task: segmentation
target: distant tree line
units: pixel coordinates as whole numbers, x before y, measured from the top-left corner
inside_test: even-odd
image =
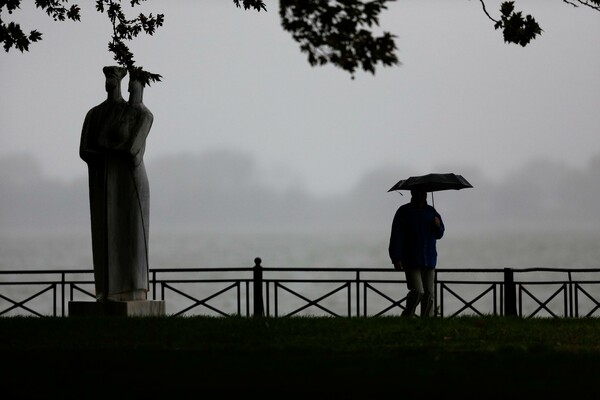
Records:
[[[298,230],[309,229],[357,231],[372,230],[387,230],[397,206],[409,200],[409,193],[386,192],[398,179],[399,168],[377,169],[363,176],[350,191],[325,197],[315,195],[293,185],[283,189],[266,183],[261,176],[254,159],[245,154],[225,150],[199,155],[168,156],[146,161],[150,176],[151,209],[150,230],[163,228],[220,229],[275,229]],[[533,161],[497,182],[490,181],[476,168],[455,168],[473,184],[473,189],[434,193],[435,207],[442,213],[450,230],[454,232],[465,229],[531,229],[592,227],[598,231],[597,220],[600,210],[597,200],[600,196],[600,154],[583,170],[574,169],[550,160]],[[87,196],[87,181],[85,176],[71,182],[65,182],[44,176],[39,163],[31,157],[23,155],[0,157],[0,229],[36,228],[53,229],[72,228],[89,229],[89,204]],[[409,176],[418,172],[402,169]]]

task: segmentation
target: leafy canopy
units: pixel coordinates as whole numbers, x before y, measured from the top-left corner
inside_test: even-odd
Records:
[[[387,31],[376,37],[372,29],[379,25],[379,13],[387,8],[386,3],[390,0],[375,0],[366,2],[359,0],[332,0],[328,1],[314,0],[298,1],[294,0],[280,0],[280,15],[283,29],[291,33],[293,38],[300,44],[300,50],[308,54],[308,61],[312,66],[330,63],[348,72],[353,76],[358,67],[375,75],[375,66],[379,62],[385,66],[390,66],[400,63],[395,53],[396,47],[394,40],[395,36]]]
[[[164,14],[146,15],[141,13],[133,19],[128,19],[122,9],[121,0],[96,0],[96,10],[101,13],[106,13],[112,25],[113,31],[108,47],[118,65],[126,68],[130,73],[134,73],[137,79],[146,84],[161,80],[161,75],[146,71],[141,67],[135,65],[134,57],[125,42],[133,39],[143,32],[149,35],[153,35],[158,27],[162,26],[164,21]],[[21,0],[0,0],[0,41],[7,53],[13,47],[22,52],[29,51],[29,45],[42,39],[42,33],[33,29],[28,35],[22,30],[19,24],[13,22],[5,23],[1,16],[4,10],[11,14],[20,7]],[[68,0],[35,0],[36,7],[44,11],[56,21],[63,21],[67,19],[75,21],[81,21],[80,8],[76,3],[67,8]],[[128,0],[132,8],[147,0]]]
[[[5,23],[2,17],[5,8],[10,15],[20,7],[21,0],[0,0],[0,43],[2,43],[6,53],[13,47],[22,52],[29,50],[29,45],[33,42],[41,40],[42,34],[36,30],[32,30],[27,36],[22,30],[19,24],[13,22]],[[62,6],[60,0],[35,0],[36,8],[40,8],[56,21],[63,21],[67,18],[76,21],[80,21],[80,9],[78,5],[74,4],[68,9]]]
[[[378,36],[374,31],[379,25],[379,16],[393,0],[280,0],[280,13],[282,28],[291,34],[295,41],[299,43],[301,52],[306,53],[311,66],[331,64],[349,73],[353,78],[357,69],[375,74],[377,65],[390,66],[400,64],[396,54],[395,35],[384,31]],[[114,29],[108,47],[117,63],[126,68],[145,84],[162,80],[162,75],[149,72],[135,65],[134,56],[126,44],[141,33],[152,35],[164,22],[164,15],[140,14],[132,19],[127,18],[122,8],[122,0],[96,0],[96,10],[107,15]],[[543,32],[535,18],[529,14],[524,16],[522,11],[515,11],[515,1],[502,1],[499,11],[499,17],[493,18],[487,10],[485,0],[479,0],[487,17],[494,22],[494,29],[502,31],[505,42],[525,46]],[[3,12],[10,14],[19,8],[22,0],[0,0],[0,42],[7,53],[12,47],[22,52],[29,51],[29,44],[41,40],[43,34],[35,29],[26,34],[16,22],[4,22]],[[80,21],[80,7],[76,4],[69,5],[69,0],[33,0],[36,6],[56,21]],[[232,0],[235,6],[247,10],[268,11],[263,0]],[[566,4],[576,7],[582,6],[600,12],[600,0],[561,0]],[[132,8],[147,0],[128,0]]]

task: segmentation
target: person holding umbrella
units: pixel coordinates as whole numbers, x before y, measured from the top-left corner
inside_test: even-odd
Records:
[[[407,287],[409,291],[406,300],[406,306],[401,316],[414,316],[418,305],[421,304],[420,313],[421,317],[433,317],[435,268],[437,263],[437,254],[436,243],[444,234],[445,226],[439,213],[431,206],[427,204],[427,190],[420,188],[413,188],[411,192],[411,201],[399,207],[395,214],[392,225],[389,246],[389,255],[395,269],[405,272]]]

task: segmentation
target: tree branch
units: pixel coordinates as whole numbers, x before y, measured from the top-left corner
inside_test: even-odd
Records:
[[[162,26],[164,19],[163,14],[159,14],[154,18],[151,13],[148,16],[141,14],[134,19],[127,19],[122,10],[121,4],[121,0],[96,0],[96,10],[102,13],[106,12],[108,17],[111,22],[113,30],[113,34],[107,48],[114,54],[114,60],[129,71],[130,75],[135,74],[137,79],[147,86],[152,82],[161,81],[162,76],[158,74],[148,72],[141,67],[135,66],[134,56],[124,41],[129,41],[138,36],[142,31],[147,34],[152,35],[158,27]],[[133,7],[146,0],[130,0],[131,7]]]
[[[498,21],[491,17],[491,16],[488,12],[486,8],[486,6],[484,0],[480,0],[480,2],[482,6],[484,12],[490,20],[496,23],[500,22]]]
[[[29,51],[29,45],[33,42],[39,41],[42,37],[42,33],[36,30],[30,31],[29,36],[25,34],[18,23],[10,22],[7,25],[2,19],[2,11],[5,6],[9,14],[20,7],[21,0],[0,0],[0,42],[7,53],[13,47],[22,52]],[[46,14],[54,19],[54,21],[64,21],[66,18],[74,21],[80,21],[80,10],[79,6],[75,4],[68,8],[62,6],[60,2],[68,2],[68,0],[35,0],[36,7],[45,10]]]
[[[494,22],[494,29],[502,29],[505,43],[513,43],[518,44],[524,47],[533,39],[543,31],[535,19],[530,15],[523,16],[521,11],[516,12],[514,6],[514,1],[505,1],[501,3],[500,10],[501,17],[500,20],[496,20],[490,16],[486,9],[484,0],[480,0],[485,14]],[[594,1],[600,1],[600,0],[591,0]]]
[[[597,11],[600,11],[600,0],[576,0],[576,2],[571,1],[567,0],[563,0],[564,3],[569,4],[575,7],[579,7],[579,5],[582,5],[590,8]]]

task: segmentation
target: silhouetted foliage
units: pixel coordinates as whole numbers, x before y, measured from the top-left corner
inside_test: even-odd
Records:
[[[537,36],[541,34],[542,30],[536,20],[530,15],[523,17],[522,12],[514,12],[514,1],[503,2],[500,9],[501,15],[500,20],[497,20],[491,17],[487,12],[484,1],[480,0],[483,6],[484,11],[493,22],[494,20],[494,29],[502,29],[505,42],[518,44],[524,47],[533,39]]]
[[[283,28],[292,34],[293,38],[299,43],[302,52],[308,53],[308,60],[311,65],[323,65],[330,63],[348,72],[353,76],[356,69],[360,67],[365,71],[375,74],[375,65],[380,62],[385,66],[391,66],[399,63],[395,53],[396,47],[394,40],[395,36],[387,32],[383,32],[381,36],[375,37],[371,29],[379,25],[379,13],[387,8],[386,3],[390,0],[377,0],[366,2],[359,0],[330,1],[310,0],[299,1],[295,0],[280,0],[280,14]]]
[[[256,9],[255,10],[260,12],[262,10],[267,11],[266,6],[262,0],[233,0],[234,4],[239,8],[242,4],[245,10],[252,8]]]
[[[378,27],[380,14],[391,0],[280,0],[280,13],[282,26],[300,45],[300,50],[308,54],[308,61],[312,66],[331,64],[350,73],[353,78],[357,68],[375,74],[376,65],[391,66],[399,64],[396,54],[395,36],[387,31],[376,37],[372,29]],[[108,47],[118,64],[137,74],[146,84],[161,80],[161,75],[148,72],[141,67],[135,66],[134,56],[125,43],[143,32],[151,36],[164,23],[164,14],[141,15],[129,20],[122,11],[121,0],[96,0],[96,10],[107,15],[114,29]],[[486,9],[485,0],[480,0],[484,12],[494,23],[494,28],[503,32],[504,42],[525,46],[543,31],[533,16],[515,10],[514,0],[501,2],[499,18],[492,17]],[[1,13],[6,9],[10,15],[20,6],[22,0],[0,0],[0,41],[7,53],[13,47],[22,52],[29,50],[30,43],[40,41],[43,34],[36,30],[25,33],[17,23],[3,21]],[[72,20],[80,22],[80,8],[76,3],[67,7],[69,0],[34,0],[36,7],[43,10],[56,21]],[[268,11],[263,0],[232,0],[235,6],[247,10]],[[600,0],[562,0],[567,4],[577,7],[582,6],[600,12]],[[128,0],[132,8],[145,0]]]
[[[125,67],[130,73],[135,73],[137,79],[148,86],[150,82],[160,81],[162,77],[161,75],[148,72],[141,67],[136,67],[133,54],[124,41],[128,41],[138,36],[142,31],[149,35],[153,35],[158,27],[162,26],[164,21],[164,14],[159,14],[154,18],[151,12],[148,16],[140,13],[138,17],[131,20],[127,19],[120,4],[121,0],[96,0],[96,10],[102,13],[106,12],[111,22],[113,29],[113,34],[108,46],[109,51],[113,53],[115,61],[120,65]],[[130,0],[131,7],[133,7],[146,0]]]
[[[503,33],[503,38],[506,43],[511,43],[518,44],[524,47],[543,31],[533,16],[528,14],[524,17],[522,11],[515,11],[514,1],[506,1],[500,4],[500,19],[495,19],[487,12],[484,0],[480,0],[485,13],[494,23],[495,30],[501,29]],[[580,4],[600,12],[600,0],[563,0],[563,2],[579,8]]]
[[[2,13],[5,7],[9,14],[20,7],[21,0],[0,0],[0,43],[2,43],[6,53],[13,47],[22,52],[29,50],[29,44],[41,40],[42,34],[36,30],[32,30],[28,35],[24,33],[19,24],[12,22],[6,24],[2,18]],[[35,5],[43,10],[56,21],[63,21],[67,18],[76,21],[80,21],[80,8],[75,4],[68,8],[61,6],[62,1],[58,0],[36,0]]]
[[[138,36],[142,32],[152,36],[158,27],[162,26],[164,19],[164,14],[151,15],[139,14],[136,18],[128,19],[122,9],[121,0],[96,0],[96,10],[101,13],[106,13],[112,25],[113,33],[107,49],[114,55],[115,62],[131,71],[135,71],[139,80],[146,84],[161,80],[161,75],[148,72],[141,67],[135,66],[134,56],[125,43]],[[5,7],[9,14],[19,8],[22,0],[0,0],[0,41],[7,53],[13,47],[22,52],[29,50],[30,43],[40,41],[43,33],[33,29],[29,34],[25,34],[19,24],[13,22],[5,23],[1,17]],[[67,4],[70,0],[35,0],[36,7],[43,10],[56,21],[64,21],[68,19],[75,21],[80,21],[80,7],[75,3],[68,8],[62,5]],[[129,0],[132,8],[147,0]]]

